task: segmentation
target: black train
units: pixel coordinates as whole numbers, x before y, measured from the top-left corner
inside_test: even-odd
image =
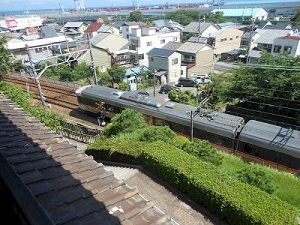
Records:
[[[83,110],[100,115],[100,119],[108,119],[113,117],[116,113],[120,113],[125,108],[131,108],[141,112],[148,123],[154,125],[167,125],[176,132],[191,137],[209,140],[212,143],[221,146],[226,150],[233,152],[243,157],[252,161],[264,161],[276,167],[286,167],[287,169],[300,170],[300,132],[295,130],[285,128],[253,120],[251,120],[245,123],[242,117],[227,114],[220,112],[211,112],[192,106],[171,101],[167,98],[146,96],[135,92],[123,91],[107,87],[92,85],[79,87],[76,91],[79,107]]]

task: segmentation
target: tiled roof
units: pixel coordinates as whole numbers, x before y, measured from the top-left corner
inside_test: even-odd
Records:
[[[165,49],[158,48],[154,48],[148,52],[147,55],[152,56],[157,56],[166,58],[172,55],[174,52],[173,50]]]
[[[205,22],[200,22],[200,24],[197,20],[197,22],[195,21],[193,21],[187,25],[183,30],[184,33],[192,33],[199,34],[199,30],[200,28],[200,33],[203,33],[209,26],[213,26],[217,29],[219,29],[221,28],[216,25],[211,23]]]
[[[278,30],[270,29],[272,30],[266,29],[261,29],[262,32],[260,33],[261,35],[254,41],[255,43],[268,44],[273,44],[274,39],[279,37],[286,36],[290,33],[290,30]],[[256,32],[260,32],[258,28],[256,31]]]
[[[54,29],[55,28],[53,28],[49,26],[44,26],[40,28],[40,32],[44,34],[46,38],[57,37],[58,35]]]
[[[67,140],[51,131],[6,98],[0,93],[0,177],[22,210],[29,224],[54,224],[71,225],[83,224],[90,225],[135,224],[139,225],[148,224],[176,224],[169,217],[157,208],[149,201],[138,194],[137,190],[131,188],[122,181],[114,177],[112,172],[105,170],[102,164],[95,161],[83,151],[78,149]]]
[[[176,50],[183,44],[180,42],[169,41],[169,42],[162,47],[163,49]]]
[[[179,52],[192,53],[196,53],[202,49],[204,47],[208,45],[201,43],[190,42],[186,42],[182,44],[177,50]]]
[[[97,32],[103,24],[103,23],[94,22],[90,24],[84,32],[86,33]]]

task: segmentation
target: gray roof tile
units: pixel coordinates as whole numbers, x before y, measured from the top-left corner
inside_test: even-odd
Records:
[[[105,170],[102,164],[95,162],[91,156],[87,156],[83,151],[79,150],[62,137],[55,134],[21,109],[17,107],[0,93],[0,177],[5,183],[30,223],[47,225],[54,224],[72,225],[77,224],[96,225],[125,224],[176,224],[172,220],[143,197],[139,195],[137,190],[129,187],[122,181],[114,177],[112,172]]]

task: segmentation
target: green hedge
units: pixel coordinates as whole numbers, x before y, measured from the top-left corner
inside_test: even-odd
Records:
[[[87,154],[92,154],[97,159],[108,160],[126,163],[141,164],[150,171],[156,174],[175,187],[188,195],[195,201],[204,206],[211,212],[215,214],[221,219],[233,225],[251,225],[255,224],[266,225],[281,225],[286,224],[296,225],[298,213],[296,209],[290,205],[250,185],[245,184],[227,175],[221,174],[214,165],[200,160],[183,151],[163,142],[145,143],[123,139],[108,139],[101,140],[88,147]]]

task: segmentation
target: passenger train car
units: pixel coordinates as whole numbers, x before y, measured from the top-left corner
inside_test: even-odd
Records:
[[[92,85],[79,87],[76,91],[79,106],[82,110],[108,118],[112,118],[116,113],[120,113],[124,108],[131,108],[142,113],[146,121],[151,125],[168,125],[171,129],[180,134],[201,139],[205,139],[232,152],[239,153],[243,156],[247,155],[251,158],[258,158],[270,161],[277,166],[281,165],[296,170],[300,170],[300,132],[295,130],[287,129],[277,126],[257,121],[251,120],[246,123],[242,117],[227,114],[220,112],[208,112],[204,109],[189,105],[174,102],[167,98],[146,96],[135,92],[123,91],[107,87]]]

